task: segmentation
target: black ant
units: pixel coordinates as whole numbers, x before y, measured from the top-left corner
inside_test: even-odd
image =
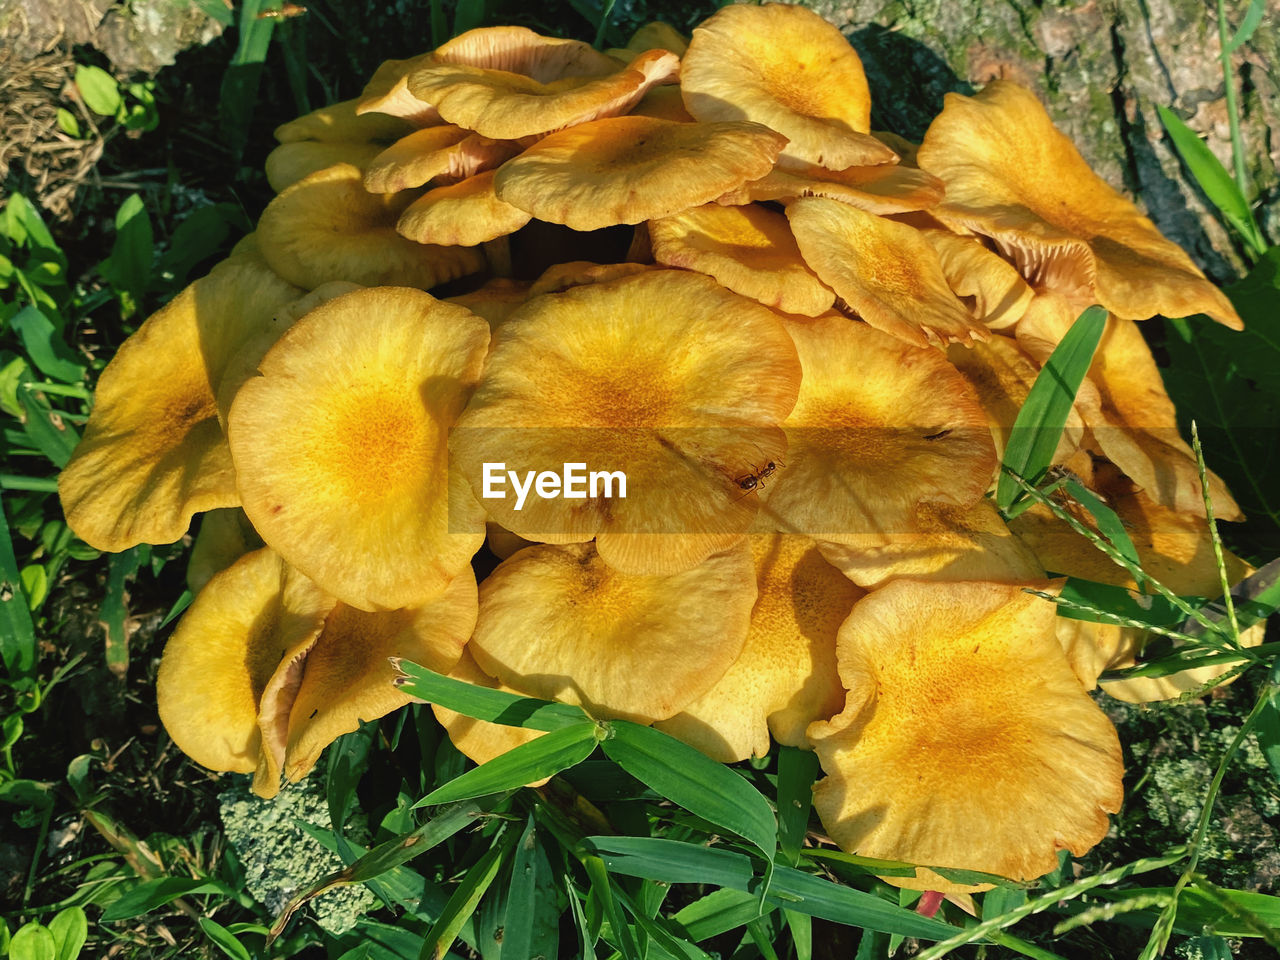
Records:
[[[763,468],[738,478],[734,481],[744,492],[750,492],[764,486],[764,481],[775,473],[779,466],[779,464],[769,460]]]

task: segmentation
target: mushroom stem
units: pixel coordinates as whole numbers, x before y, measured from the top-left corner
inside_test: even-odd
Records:
[[[490,271],[492,277],[510,278],[512,274],[512,264],[509,240],[507,236],[503,236],[494,240],[488,241],[482,245]]]

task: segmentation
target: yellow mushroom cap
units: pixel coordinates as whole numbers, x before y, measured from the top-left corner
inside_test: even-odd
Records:
[[[464,309],[404,287],[355,291],[323,304],[294,325],[261,361],[262,376],[247,382],[237,394],[229,415],[228,434],[246,512],[266,542],[342,602],[366,611],[419,605],[435,597],[462,571],[483,541],[484,516],[458,473],[449,469],[446,435],[479,375],[489,338],[488,325]]]
[[[789,313],[816,316],[830,309],[834,303],[834,295],[805,264],[784,215],[759,206],[725,207],[709,204],[648,223],[654,258],[660,263],[708,274],[732,291]]]
[[[257,768],[263,751],[258,719],[261,696],[289,650],[312,643],[336,601],[291,568],[268,547],[244,556],[227,569],[214,575],[187,610],[165,648],[157,679],[157,700],[161,721],[176,744],[195,761],[212,770],[251,772]]]
[[[442,63],[459,64],[520,74],[542,83],[573,77],[599,77],[614,73],[620,68],[617,61],[584,42],[544,36],[522,26],[499,26],[473,29],[457,36],[435,50],[434,59]]]
[[[498,198],[494,189],[495,170],[488,170],[457,183],[432,189],[409,205],[397,221],[397,231],[403,236],[423,244],[474,246],[509,235],[527,224],[532,217],[529,213]]]
[[[452,125],[443,125],[417,131],[403,138],[380,153],[365,166],[364,187],[371,193],[389,193],[420,186],[433,180],[456,182],[495,167],[521,151],[523,144],[515,141],[493,140]]]
[[[421,67],[437,62],[437,56],[433,52],[407,59],[384,61],[377,69],[355,102],[355,113],[360,116],[385,114],[401,122],[401,136],[414,128],[426,128],[442,123],[438,113],[431,105],[424,103],[413,96],[408,87],[408,76]]]
[[[758,124],[744,122],[689,124],[636,115],[591,121],[548,136],[499,168],[495,183],[499,197],[527,211],[540,220],[563,224],[582,232],[622,223],[632,224],[669,215],[708,202],[739,185],[767,174],[786,139]]]
[[[863,592],[823,559],[811,539],[788,535],[757,535],[749,538],[756,572],[758,595],[743,651],[715,686],[658,727],[726,764],[769,752],[771,732],[781,744],[808,748],[805,732],[811,721],[828,719],[842,708],[845,693],[837,675],[835,649],[837,631]]]
[[[876,589],[895,577],[909,577],[920,580],[981,580],[999,582],[1023,582],[1044,577],[1044,571],[1033,553],[1010,531],[991,502],[984,499],[965,507],[923,501],[915,511],[915,532],[834,536],[818,541],[822,555],[852,581],[867,589]]]
[[[1085,302],[1095,299],[1114,314],[1129,319],[1144,319],[1157,313],[1176,318],[1202,312],[1234,329],[1243,326],[1233,306],[1201,273],[1184,251],[1162,236],[1150,219],[1093,173],[1069,139],[1056,129],[1035,94],[1010,81],[994,81],[975,97],[947,94],[943,111],[932,123],[918,154],[919,165],[946,182],[947,198],[934,214],[945,221],[993,238],[1025,274],[1053,289],[1085,288]]]
[[[535,297],[510,316],[499,330],[480,385],[451,436],[456,463],[486,505],[492,520],[529,539],[564,542],[596,537],[604,560],[631,573],[668,573],[687,568],[738,539],[755,516],[755,498],[736,481],[782,456],[781,422],[794,403],[800,372],[792,342],[772,310],[728,292],[707,277],[678,271],[650,270],[629,277],[576,287],[559,294]],[[593,472],[620,471],[626,476],[625,499],[600,487],[574,499],[529,496],[519,509],[510,486],[485,499],[485,463],[500,463],[519,477],[576,463]]]
[[[261,539],[253,529],[242,509],[237,507],[215,509],[204,514],[189,557],[186,578],[187,585],[192,594],[198,594],[214,575],[229,567],[242,556],[263,546]]]
[[[352,99],[328,105],[276,128],[275,137],[281,143],[304,141],[363,143],[394,140],[409,132],[413,127],[403,119],[378,113],[362,114],[358,112],[359,100]]]
[[[653,49],[667,50],[681,57],[686,52],[689,42],[688,38],[663,21],[652,21],[638,28],[628,42],[626,47],[609,53],[625,60],[631,55]]]
[[[679,58],[671,52],[653,50],[637,55],[625,69],[601,78],[565,78],[545,84],[521,74],[455,64],[439,64],[422,67],[409,77],[409,89],[416,98],[433,105],[445,120],[493,139],[513,140],[543,134],[592,120],[627,113],[653,86],[674,81],[679,69]]]
[[[432,710],[436,718],[444,728],[454,746],[462,753],[477,764],[485,763],[543,735],[542,731],[494,723],[465,716],[433,703]],[[452,669],[446,673],[450,677],[480,686],[512,693],[518,692],[503,685],[480,669],[468,650],[464,648],[461,657]],[[531,787],[541,786],[548,781],[549,777],[526,784]]]
[[[654,268],[648,264],[626,262],[610,264],[602,264],[589,261],[571,261],[566,263],[554,264],[542,273],[529,289],[529,296],[561,292],[576,286],[605,282],[645,272]]]
[[[447,298],[446,302],[459,305],[487,321],[490,326],[491,331],[495,331],[531,294],[530,285],[524,282],[501,277],[490,280],[474,291]]]
[[[478,608],[476,580],[469,567],[453,578],[439,597],[416,608],[369,613],[340,604],[327,617],[324,628],[307,653],[301,679],[290,711],[283,774],[296,783],[311,770],[323,749],[343,734],[356,730],[361,722],[380,718],[412,701],[393,681],[396,674],[391,659],[407,659],[443,674],[454,669],[475,626]]]
[[[991,330],[1003,330],[1013,326],[1024,314],[1034,295],[1033,290],[1012,265],[985,247],[976,238],[960,236],[944,230],[924,230],[923,235],[937,253],[946,279],[957,296],[966,299],[972,298],[972,314]]]
[[[876,215],[890,215],[930,209],[943,198],[943,186],[939,178],[920,170],[895,164],[855,167],[840,171],[829,170],[817,165],[798,162],[783,163],[780,157],[779,166],[761,179],[751,182],[717,199],[718,203],[735,205],[753,201],[785,200],[802,197],[823,197],[851,205]]]
[[[761,516],[778,530],[825,538],[836,535],[914,532],[917,504],[926,501],[966,506],[978,501],[994,477],[996,459],[983,411],[966,383],[937,350],[911,345],[868,326],[836,315],[785,323],[799,353],[803,376],[796,405],[784,424],[788,443],[785,468],[763,489]]]
[[[523,549],[501,564],[481,585],[479,620],[468,649],[486,673],[525,695],[581,705],[595,716],[649,722],[670,717],[711,688],[742,651],[756,594],[750,550],[745,541],[680,574],[639,576],[621,573],[604,562],[591,544],[537,545]]]
[[[125,341],[98,380],[93,410],[81,440],[59,478],[59,492],[68,523],[78,536],[97,549],[118,552],[141,543],[171,543],[184,535],[195,512],[239,505],[232,462],[218,419],[215,398],[226,369],[236,350],[260,328],[268,325],[274,311],[300,293],[251,255],[243,255],[218,265],[209,275],[191,284]]]
[[[363,169],[385,150],[383,144],[376,142],[328,142],[304,140],[279,144],[268,156],[265,162],[266,175],[271,189],[278,193],[309,175],[340,163],[352,165]]]
[[[869,324],[908,342],[923,346],[930,343],[963,342],[986,337],[985,327],[973,319],[947,283],[938,256],[919,231],[834,200],[814,197],[796,200],[787,206],[787,216],[804,259],[823,281]]]
[[[1022,584],[928,583],[904,579],[891,582],[858,602],[839,632],[837,655],[848,698],[843,714],[808,729],[827,777],[814,788],[814,804],[831,837],[844,849],[869,857],[984,872],[1021,880],[1033,879],[1056,868],[1061,848],[1079,856],[1102,839],[1122,799],[1122,751],[1114,728],[1073,676],[1054,633],[1055,605],[1023,592]],[[918,870],[915,878],[887,877],[891,884],[956,893],[983,888],[950,882],[930,870]]]
[[[1175,408],[1167,393],[1153,356],[1135,322],[1110,317],[1088,375],[1101,397],[1097,416],[1088,423],[1103,454],[1146,491],[1154,501],[1181,512],[1204,515],[1203,495],[1194,454],[1179,432]],[[1223,482],[1211,472],[1208,479],[1216,517],[1226,520],[1243,519],[1243,515]]]
[[[701,121],[751,120],[763,124],[789,138],[786,156],[836,169],[895,161],[894,152],[870,134],[870,95],[860,58],[837,29],[811,10],[798,5],[771,3],[761,5],[729,4],[696,28],[681,66],[681,85],[688,112]]]
[[[280,276],[309,290],[329,281],[345,280],[368,286],[390,284],[424,289],[483,269],[485,259],[480,251],[463,247],[441,247],[418,244],[395,233],[395,221],[417,194],[406,192],[386,196],[370,194],[364,188],[360,169],[350,164],[339,164],[313,174],[287,188],[268,205],[259,222],[257,236],[264,258]]]

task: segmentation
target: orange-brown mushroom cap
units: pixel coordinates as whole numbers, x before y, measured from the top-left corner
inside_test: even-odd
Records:
[[[853,310],[874,327],[921,346],[931,343],[962,342],[986,338],[985,328],[973,319],[947,283],[938,256],[919,231],[834,200],[815,197],[795,200],[786,208],[789,222],[805,261]]]
[[[294,783],[311,770],[323,749],[340,736],[409,703],[412,699],[393,683],[396,673],[390,659],[405,658],[442,674],[454,669],[474,628],[478,611],[476,579],[470,569],[463,569],[436,599],[415,608],[369,613],[340,604],[327,617],[324,628],[307,653],[302,676],[290,710],[283,774]]]
[[[805,732],[811,721],[828,719],[842,708],[845,693],[837,675],[835,649],[837,631],[863,592],[826,561],[809,538],[787,535],[757,535],[750,538],[757,579],[758,594],[743,652],[711,689],[658,727],[726,764],[769,752],[771,734],[782,744],[807,748]]]
[[[649,270],[631,276],[530,299],[500,327],[482,381],[450,438],[455,459],[494,520],[522,536],[541,541],[581,541],[597,536],[599,552],[610,563],[631,573],[669,573],[692,566],[738,539],[749,526],[756,510],[755,497],[737,481],[769,462],[783,459],[780,423],[792,407],[801,374],[794,347],[774,312],[721,288],[710,278],[680,271]],[[562,464],[579,464],[581,471],[625,473],[625,497],[602,483],[587,490],[583,473],[578,497],[516,496],[504,477],[559,470]],[[499,463],[503,487],[489,491],[483,467]]]
[[[521,151],[523,144],[516,141],[494,140],[451,125],[442,125],[417,131],[392,144],[365,164],[364,187],[372,193],[391,193],[420,186],[434,180],[446,183],[456,182],[497,166]]]
[[[623,574],[604,562],[591,544],[537,545],[521,550],[499,566],[481,585],[479,621],[468,648],[485,672],[526,695],[581,705],[594,716],[650,722],[672,716],[713,686],[742,651],[757,590],[750,551],[745,541],[680,574],[643,576]]]
[[[368,286],[393,285],[427,288],[481,270],[485,264],[481,251],[465,247],[440,247],[415,243],[395,233],[396,219],[417,195],[406,191],[390,195],[373,195],[364,190],[361,170],[349,164],[339,164],[313,174],[287,188],[268,205],[259,222],[258,241],[265,259],[281,277],[309,290],[329,281],[345,280]]]
[[[786,156],[836,169],[895,161],[894,152],[869,134],[870,95],[860,58],[837,29],[811,10],[799,5],[768,3],[760,6],[730,3],[696,28],[681,66],[682,90],[689,112],[700,121],[750,120],[763,124],[789,138]]]
[[[835,315],[808,320],[790,320],[785,324],[796,345],[803,372],[799,397],[784,425],[788,441],[785,467],[762,490],[761,520],[773,529],[824,538],[834,535],[914,532],[917,504],[926,501],[966,506],[980,499],[994,476],[996,459],[983,412],[968,386],[939,352],[931,348],[913,346],[869,326]]]
[[[708,274],[732,291],[788,313],[816,316],[832,308],[835,296],[805,264],[784,215],[759,206],[726,207],[709,204],[648,223],[654,258],[660,263]]]
[[[253,772],[261,761],[262,743],[258,720],[261,697],[289,650],[314,642],[336,601],[290,567],[268,547],[244,556],[230,567],[212,577],[184,615],[164,651],[157,678],[157,700],[161,722],[180,749],[198,763],[215,771]]]
[[[973,98],[947,93],[944,110],[931,124],[918,155],[919,165],[946,182],[947,198],[934,212],[940,219],[990,237],[1015,258],[1023,272],[1055,289],[1083,288],[1086,303],[1093,299],[1125,319],[1143,319],[1158,314],[1177,318],[1201,312],[1230,327],[1241,328],[1241,321],[1227,298],[1205,278],[1184,251],[1162,236],[1150,219],[1093,173],[1069,139],[1056,129],[1034,93],[1008,81],[994,81]]]
[[[923,235],[938,254],[944,275],[954,292],[971,304],[972,314],[991,330],[1002,330],[1013,326],[1024,314],[1034,295],[1033,290],[1012,265],[988,249],[977,238],[960,236],[944,230],[924,230]]]
[[[450,40],[434,50],[434,59],[442,63],[459,64],[519,74],[544,83],[571,77],[600,77],[615,73],[619,68],[617,61],[584,42],[545,36],[521,26],[499,26],[473,29]]]
[[[305,141],[363,143],[394,140],[410,132],[412,126],[400,118],[377,113],[362,115],[358,112],[359,101],[352,99],[325,106],[276,128],[275,137],[281,144]]]
[[[675,80],[680,58],[667,51],[651,50],[636,56],[626,68],[601,78],[564,78],[546,84],[520,74],[455,64],[439,64],[422,67],[409,77],[409,90],[420,100],[432,104],[445,120],[497,140],[513,140],[543,134],[592,120],[626,113],[654,86]]]
[[[829,834],[844,849],[864,856],[990,873],[1025,881],[1055,869],[1061,848],[1080,855],[1102,839],[1122,797],[1120,745],[1114,728],[1072,675],[1054,633],[1055,605],[1024,592],[1020,584],[920,582],[897,579],[857,603],[840,631],[837,650],[841,676],[849,692],[845,711],[828,723],[816,723],[808,730],[828,776],[814,788],[814,804]],[[887,877],[895,885],[950,892],[977,888],[948,881],[932,871],[918,870],[915,878]]]
[[[475,175],[458,183],[434,188],[409,205],[397,220],[397,230],[401,235],[420,243],[447,246],[473,246],[509,235],[527,224],[532,217],[529,213],[498,198],[494,189],[495,171],[489,170]]]
[[[278,193],[307,176],[339,163],[349,164],[363,169],[385,150],[383,144],[375,142],[329,142],[305,140],[279,144],[268,156],[265,162],[266,175],[271,189]]]
[[[246,383],[235,397],[227,424],[245,510],[265,541],[330,593],[352,606],[369,611],[414,606],[432,599],[463,571],[483,540],[484,516],[458,473],[449,469],[445,437],[479,376],[489,338],[488,324],[464,309],[404,287],[359,290],[323,304],[292,327],[262,360],[261,376]]]
[[[231,457],[217,416],[216,395],[229,361],[241,344],[270,322],[273,311],[300,294],[253,256],[244,255],[220,264],[208,276],[196,281],[150,318],[123,344],[98,380],[93,411],[82,438],[59,478],[59,493],[68,522],[77,535],[99,550],[120,551],[141,543],[170,543],[182,537],[196,512],[239,505]]]
[[[758,124],[745,122],[690,124],[639,116],[627,116],[591,121],[548,136],[499,168],[495,183],[498,196],[544,221],[564,224],[575,230],[588,231],[622,223],[632,224],[669,215],[711,201],[743,183],[763,176],[771,167],[786,138]]]

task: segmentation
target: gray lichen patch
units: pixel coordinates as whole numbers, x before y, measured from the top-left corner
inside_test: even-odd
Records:
[[[232,776],[232,784],[219,795],[220,814],[226,837],[240,861],[247,891],[274,914],[278,914],[295,895],[328,874],[342,868],[344,863],[298,825],[298,820],[325,831],[332,829],[322,777],[311,776],[297,784],[287,784],[273,800],[261,800],[249,791],[249,776]],[[353,885],[330,890],[307,905],[318,925],[336,936],[352,928],[360,917],[376,906],[377,900],[365,886]],[[361,841],[361,824],[348,824],[348,834],[354,843]]]

